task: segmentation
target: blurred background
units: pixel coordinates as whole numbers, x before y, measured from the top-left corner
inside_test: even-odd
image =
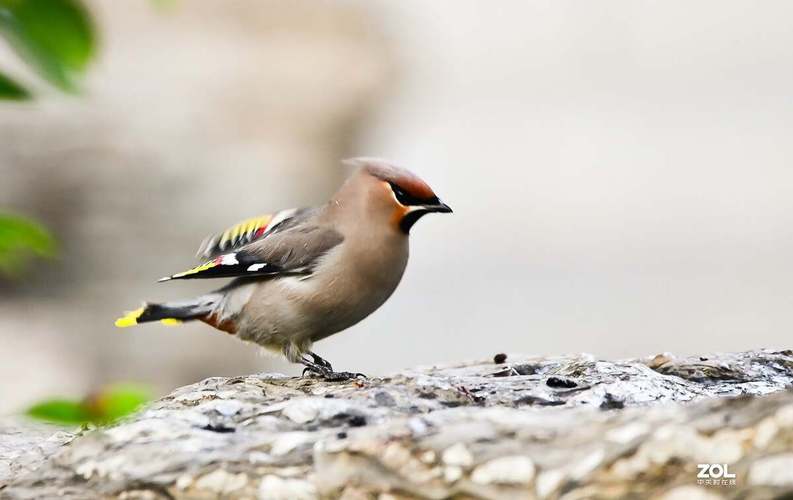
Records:
[[[338,161],[348,156],[382,156],[422,175],[455,210],[454,216],[427,217],[412,230],[410,263],[398,291],[380,310],[355,327],[315,346],[338,369],[381,374],[411,366],[486,357],[502,351],[542,355],[587,351],[603,357],[645,356],[668,350],[680,354],[789,346],[793,319],[793,35],[790,2],[611,2],[339,1],[85,0],[82,5],[93,36],[82,56],[58,74],[9,36],[0,40],[0,73],[16,81],[17,100],[0,100],[0,213],[22,216],[42,232],[28,250],[43,257],[15,258],[0,280],[0,411],[11,411],[51,394],[84,394],[102,384],[123,380],[148,383],[161,392],[205,377],[273,370],[296,375],[300,370],[198,323],[170,329],[156,324],[116,331],[112,320],[143,301],[188,297],[221,285],[220,281],[155,284],[158,277],[189,268],[201,239],[248,216],[324,201],[348,174]]]

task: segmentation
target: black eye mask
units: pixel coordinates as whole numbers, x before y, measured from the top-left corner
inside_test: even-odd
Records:
[[[426,199],[420,199],[410,195],[393,182],[389,182],[390,187],[394,193],[397,200],[404,206],[410,206],[430,204],[439,203],[438,197],[434,197]]]

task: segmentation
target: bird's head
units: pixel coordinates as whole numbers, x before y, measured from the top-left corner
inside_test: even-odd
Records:
[[[407,235],[414,223],[424,215],[431,213],[451,213],[452,209],[440,200],[428,184],[410,171],[379,159],[369,158],[354,158],[343,162],[347,165],[360,168],[358,175],[361,183],[366,185],[367,209],[387,216],[390,224]]]

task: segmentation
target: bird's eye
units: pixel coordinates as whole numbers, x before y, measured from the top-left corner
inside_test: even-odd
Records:
[[[418,205],[423,204],[423,201],[409,194],[404,190],[400,187],[394,183],[390,182],[390,186],[398,202],[405,206]]]
[[[403,205],[407,206],[411,205],[412,200],[410,196],[401,188],[393,182],[388,182],[398,202]]]

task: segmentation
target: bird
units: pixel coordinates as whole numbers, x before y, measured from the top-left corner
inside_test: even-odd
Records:
[[[329,380],[347,380],[364,375],[356,372],[335,371],[330,363],[312,351],[314,343],[355,325],[383,305],[396,289],[405,271],[409,254],[409,234],[414,224],[425,215],[432,213],[451,213],[452,209],[439,198],[426,182],[408,170],[382,159],[363,157],[341,161],[354,171],[327,202],[317,207],[290,209],[247,219],[203,241],[198,252],[202,265],[162,278],[161,282],[190,279],[233,278],[227,285],[193,299],[160,303],[148,303],[116,320],[115,325],[122,328],[157,320],[166,325],[176,325],[186,321],[201,321],[219,330],[282,355],[290,362],[303,365],[303,373]]]

